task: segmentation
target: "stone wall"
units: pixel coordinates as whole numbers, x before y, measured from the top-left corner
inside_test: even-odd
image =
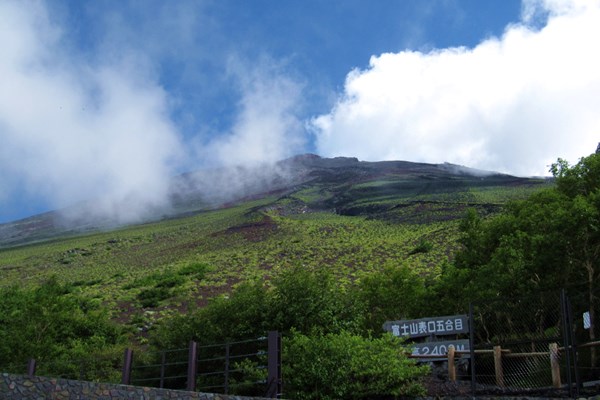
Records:
[[[99,383],[62,379],[49,378],[36,376],[32,377],[2,373],[0,379],[0,398],[8,400],[52,399],[61,400],[73,399],[98,400],[127,399],[145,400],[188,399],[211,400],[251,400],[249,397],[232,396],[162,389],[113,384]]]
[[[122,399],[151,400],[184,399],[213,400],[257,400],[258,398],[180,391],[173,390],[122,385],[40,377],[36,376],[32,377],[3,373],[0,377],[0,399],[13,400],[28,400],[32,399],[41,400],[51,399],[56,400],[105,400]],[[553,400],[551,398],[517,396],[519,397],[500,396],[478,397],[478,400]],[[450,396],[446,397],[425,397],[420,400],[473,400],[470,396],[459,397]],[[600,396],[586,398],[592,400],[600,400]],[[579,400],[585,400],[582,396]]]

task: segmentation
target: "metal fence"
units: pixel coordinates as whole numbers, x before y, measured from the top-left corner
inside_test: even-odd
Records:
[[[570,346],[570,352],[566,354],[572,366],[570,374],[577,393],[600,393],[600,343],[598,339],[600,332],[599,326],[600,320],[600,290],[583,287],[578,290],[570,290],[565,299],[565,305],[567,312],[566,324],[568,325],[568,335],[567,340]]]
[[[79,363],[71,360],[67,362],[29,359],[28,363],[5,365],[6,371],[33,376],[37,374],[59,378],[107,382],[114,382],[120,379],[122,384],[173,389],[277,398],[281,397],[282,387],[281,360],[281,336],[277,331],[271,331],[264,337],[218,344],[202,345],[192,341],[187,348],[165,350],[157,353],[147,352],[134,353],[131,349],[126,349],[123,357],[102,357],[82,359]]]
[[[598,316],[598,298],[595,294],[563,291],[559,292],[540,293],[524,298],[501,299],[470,305],[471,345],[471,387],[473,395],[497,394],[518,395],[567,396],[571,397],[583,394],[597,394],[600,390],[600,368],[597,355],[599,342],[595,339],[598,329],[594,324]]]
[[[44,359],[30,359],[26,362],[17,364],[5,364],[1,367],[4,372],[8,372],[32,376],[37,375],[66,379],[109,382],[119,381],[120,377],[119,371],[123,362],[122,356],[106,355],[96,355],[93,357],[89,357],[78,359],[56,359],[52,360]]]
[[[130,349],[125,352],[122,383],[155,387],[207,392],[216,392],[225,394],[254,395],[275,398],[280,396],[282,387],[281,374],[281,341],[279,333],[272,331],[267,336],[245,340],[217,344],[201,345],[192,341],[187,348],[167,350],[156,353],[143,353],[135,357]]]

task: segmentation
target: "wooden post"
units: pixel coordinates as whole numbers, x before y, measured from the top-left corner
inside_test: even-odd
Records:
[[[494,354],[494,364],[495,368],[496,382],[497,386],[501,387],[505,386],[503,374],[502,361],[502,351],[501,346],[494,346],[493,350]]]
[[[189,346],[188,361],[187,384],[187,391],[195,391],[196,382],[197,360],[197,343],[194,341],[190,341]]]
[[[559,361],[559,352],[557,343],[550,343],[549,346],[550,359],[551,369],[552,383],[554,388],[560,388],[561,386],[560,368]]]
[[[455,349],[453,345],[448,346],[448,354],[447,352],[448,360],[448,370],[449,380],[453,382],[456,381],[456,377],[455,356]]]
[[[125,349],[124,356],[124,362],[122,372],[122,379],[121,383],[125,385],[129,385],[130,384],[131,376],[131,371],[133,355],[133,350],[129,349]]]

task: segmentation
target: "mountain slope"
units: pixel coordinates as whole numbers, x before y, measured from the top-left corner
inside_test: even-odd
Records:
[[[273,165],[231,168],[185,174],[172,179],[169,206],[152,210],[139,223],[189,216],[199,212],[225,207],[250,199],[259,199],[274,195],[283,196],[293,194],[308,201],[313,209],[330,210],[343,215],[355,215],[384,213],[399,201],[441,201],[453,193],[461,193],[463,203],[481,204],[481,195],[468,195],[469,189],[502,188],[527,188],[541,181],[476,170],[450,164],[429,164],[400,161],[376,162],[361,162],[354,158],[341,157],[330,159],[308,154],[288,159]],[[108,217],[90,216],[86,209],[95,207],[94,202],[59,211],[55,211],[0,225],[0,248],[26,244],[49,239],[117,228],[123,224]],[[452,195],[452,203],[458,200]]]
[[[246,280],[267,279],[288,268],[299,265],[313,269],[329,268],[341,281],[353,280],[387,266],[407,265],[433,280],[443,264],[452,258],[457,246],[459,220],[467,208],[474,207],[482,213],[494,213],[508,200],[522,197],[549,184],[546,180],[522,178],[470,170],[447,164],[438,165],[403,162],[362,162],[349,158],[324,159],[313,155],[304,155],[280,162],[268,175],[253,174],[251,170],[237,171],[237,177],[244,173],[252,179],[229,185],[240,190],[221,198],[197,184],[208,179],[201,173],[180,176],[175,190],[173,212],[143,224],[98,231],[90,221],[75,227],[61,226],[56,212],[1,226],[3,246],[19,245],[0,249],[0,285],[17,284],[30,287],[52,276],[110,307],[114,318],[135,328],[142,336],[155,320],[175,312],[183,312],[205,304],[212,297],[227,293],[235,285]]]

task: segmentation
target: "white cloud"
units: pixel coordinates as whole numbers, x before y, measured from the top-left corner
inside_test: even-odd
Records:
[[[427,53],[408,51],[372,56],[368,70],[354,70],[347,76],[344,92],[331,112],[314,118],[311,123],[319,153],[328,156],[351,155],[367,160],[396,159],[431,162],[449,162],[521,175],[546,174],[548,165],[559,157],[575,160],[594,151],[600,138],[600,116],[598,112],[600,93],[600,2],[596,0],[530,0],[523,3],[522,22],[507,27],[502,37],[488,39],[473,48],[456,48],[438,49]]]
[[[254,66],[250,67],[236,59],[231,59],[229,67],[232,78],[239,83],[241,95],[238,114],[230,131],[212,139],[201,151],[201,158],[209,163],[223,166],[246,165],[254,165],[264,163],[272,163],[296,154],[304,148],[305,140],[304,126],[296,113],[300,109],[302,85],[284,72],[281,66],[276,65],[270,60],[264,59]]]
[[[147,209],[165,206],[172,161],[180,154],[180,143],[177,131],[169,119],[166,94],[148,72],[147,61],[132,53],[100,65],[91,65],[67,50],[60,27],[52,22],[43,2],[21,1],[2,1],[0,5],[0,46],[2,53],[0,60],[0,155],[0,185],[5,193],[18,190],[17,185],[24,188],[29,196],[45,197],[55,208],[90,199],[101,199],[90,212],[122,222],[132,221],[142,216]]]

